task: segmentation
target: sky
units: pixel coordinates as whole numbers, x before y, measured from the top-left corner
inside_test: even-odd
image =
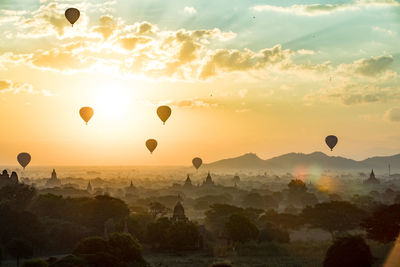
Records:
[[[264,159],[290,152],[308,153],[321,151],[330,155],[361,159],[373,156],[400,153],[400,62],[400,1],[391,0],[320,1],[223,0],[213,1],[189,0],[100,0],[1,0],[0,5],[0,140],[0,165],[15,165],[18,152],[30,152],[33,165],[190,165],[192,158],[199,157],[208,162],[252,152]],[[65,10],[71,7],[79,8],[81,16],[72,28],[64,16]],[[169,105],[173,113],[164,126],[157,116],[156,111],[159,105]],[[95,114],[87,126],[79,116],[79,109],[84,106],[92,106]],[[325,135],[338,135],[339,143],[332,153],[324,143]],[[145,141],[151,138],[158,140],[158,146],[152,155],[146,150]]]

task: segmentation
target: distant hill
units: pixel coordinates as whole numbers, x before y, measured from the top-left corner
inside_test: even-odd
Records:
[[[220,160],[215,162],[203,165],[208,169],[255,169],[290,170],[297,166],[317,166],[326,170],[368,170],[373,168],[382,170],[388,168],[388,164],[391,164],[392,168],[400,169],[400,154],[382,157],[374,157],[359,161],[354,160],[342,157],[329,156],[321,152],[315,152],[310,154],[296,153],[291,153],[265,160],[259,158],[256,154],[252,153],[245,154],[241,156],[233,158]]]

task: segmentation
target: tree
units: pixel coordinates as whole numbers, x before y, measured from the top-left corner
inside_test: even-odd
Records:
[[[304,223],[303,218],[300,216],[292,214],[286,213],[279,213],[274,210],[269,210],[260,218],[260,222],[267,223],[271,223],[275,225],[280,228],[287,229],[291,229],[295,230],[301,227]]]
[[[37,248],[42,247],[45,240],[45,236],[43,228],[37,216],[27,211],[22,211],[15,210],[6,204],[2,204],[4,205],[0,205],[0,237],[3,244],[5,244],[12,239],[22,239],[27,241],[33,246]]]
[[[22,184],[13,184],[15,185],[10,185],[2,187],[0,190],[0,203],[7,203],[14,210],[16,210],[21,211],[26,209],[36,195],[36,191],[34,187]]]
[[[73,254],[77,255],[92,254],[100,253],[104,253],[108,251],[108,246],[107,241],[103,239],[105,238],[94,236],[95,237],[90,237],[82,239],[77,245],[75,249],[73,250]]]
[[[319,228],[327,231],[332,234],[332,238],[338,232],[344,232],[358,228],[366,215],[365,211],[348,202],[333,201],[333,202],[320,203],[315,205],[314,207],[307,207],[303,210],[301,215],[304,221],[308,224],[313,228]]]
[[[301,201],[304,206],[313,206],[319,202],[316,196],[312,193],[306,193],[301,197]]]
[[[248,207],[258,208],[262,209],[264,206],[264,200],[262,196],[258,193],[248,193],[244,198],[242,202],[243,206]]]
[[[144,264],[145,262],[142,255],[142,248],[138,241],[129,234],[115,233],[110,235],[108,242],[101,237],[91,237],[81,240],[73,252],[74,256],[73,261],[77,261],[77,259],[81,258],[91,266],[105,267],[112,266],[126,266],[130,264],[137,263]]]
[[[71,222],[65,221],[59,219],[55,219],[47,217],[40,218],[42,225],[45,230],[45,234],[48,238],[47,237],[46,244],[47,252],[56,254],[60,253],[64,253],[71,250],[79,241],[85,237],[90,236],[90,232],[87,228]]]
[[[142,248],[138,241],[129,234],[118,233],[114,233],[110,235],[108,242],[108,248],[111,255],[112,255],[122,262],[128,263],[131,262],[143,262],[144,260],[142,256]]]
[[[145,242],[146,240],[146,230],[148,226],[152,221],[153,223],[153,218],[151,214],[144,212],[139,212],[141,213],[136,213],[129,215],[129,217],[125,219],[120,220],[118,227],[119,231],[122,232],[126,224],[129,233],[133,236],[137,238],[140,242]]]
[[[307,191],[307,187],[303,181],[299,179],[294,179],[296,180],[291,180],[291,181],[288,185],[289,191],[287,197],[287,201],[289,205],[298,206],[303,206],[303,199],[306,195]]]
[[[169,209],[162,204],[158,202],[151,202],[149,205],[150,212],[155,220],[160,214],[161,217],[166,215],[168,213]]]
[[[199,243],[200,237],[199,233],[198,228],[193,222],[187,221],[179,221],[173,223],[170,227],[168,231],[168,246],[175,251],[190,250],[197,249]]]
[[[267,223],[261,230],[259,236],[259,241],[264,242],[262,241],[272,242],[285,243],[289,243],[290,241],[290,237],[288,232],[270,223]]]
[[[338,238],[328,250],[325,257],[323,265],[325,267],[355,267],[353,266],[362,267],[368,267],[372,266],[373,258],[369,246],[365,242],[360,236],[351,236],[345,237]]]
[[[265,195],[264,197],[263,195],[264,203],[264,208],[267,209],[273,209],[278,208],[279,204],[280,201],[277,201],[274,196],[269,195]]]
[[[168,243],[168,237],[169,239],[168,232],[172,224],[171,222],[168,218],[164,217],[159,219],[155,222],[148,224],[147,231],[147,239],[154,249],[155,248],[165,248]]]
[[[232,214],[234,215],[231,215],[227,223],[226,224],[226,231],[231,240],[235,242],[243,243],[248,242],[248,241],[257,239],[257,237],[259,233],[257,226],[253,223],[246,217],[242,215],[236,214]]]
[[[224,231],[226,222],[227,222],[232,214],[243,214],[243,210],[242,208],[226,204],[214,204],[210,206],[210,209],[205,212],[206,217],[205,220],[206,225],[209,229],[210,230],[216,234],[218,234]]]
[[[65,210],[70,208],[66,207],[73,202],[68,203],[67,199],[63,198],[63,196],[59,195],[50,194],[46,194],[44,195],[39,195],[35,200],[32,205],[31,210],[36,214],[40,216],[44,216],[52,218],[63,219],[65,219]]]
[[[18,267],[20,258],[31,258],[33,255],[33,249],[32,245],[27,242],[26,240],[20,239],[13,239],[6,244],[6,249],[9,254],[13,257],[16,258],[17,264]]]
[[[388,206],[384,205],[379,208],[369,217],[361,224],[365,229],[367,233],[367,237],[382,243],[387,243],[392,242],[396,240],[400,233],[400,204],[395,204]]]
[[[305,193],[307,190],[307,188],[305,184],[302,180],[298,179],[294,179],[296,180],[291,180],[288,186],[290,192],[301,193]]]

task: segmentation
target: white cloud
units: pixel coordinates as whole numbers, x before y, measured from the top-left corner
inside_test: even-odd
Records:
[[[296,51],[298,52],[296,53],[303,55],[312,55],[316,53],[312,50],[301,49]]]
[[[187,7],[184,7],[184,12],[188,14],[192,15],[197,13],[197,10],[193,7],[189,6],[185,6]]]
[[[330,4],[321,4],[299,5],[284,6],[264,5],[257,5],[252,7],[252,10],[258,12],[268,11],[284,13],[290,13],[298,15],[305,15],[310,16],[331,14],[338,11],[353,10],[358,10],[362,8],[377,7],[387,7],[400,6],[400,3],[395,0],[359,0],[348,3]]]

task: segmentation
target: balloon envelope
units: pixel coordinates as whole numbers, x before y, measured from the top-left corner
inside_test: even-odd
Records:
[[[18,153],[17,159],[20,165],[25,169],[26,166],[30,163],[31,159],[31,157],[29,153],[24,152],[19,154]]]
[[[94,110],[90,107],[82,107],[79,112],[81,117],[86,123],[87,124],[92,117],[94,113]]]
[[[164,124],[165,124],[165,123],[168,119],[170,117],[171,113],[172,112],[170,107],[168,106],[160,106],[159,108],[158,106],[157,113],[158,117],[162,120]]]
[[[157,141],[154,139],[148,139],[146,142],[146,146],[151,153],[154,151],[157,146]]]
[[[202,159],[197,157],[193,159],[192,162],[193,166],[197,169],[199,169],[199,168],[202,164]]]
[[[331,150],[332,151],[334,147],[335,147],[338,142],[338,138],[337,137],[333,135],[330,135],[326,137],[325,141],[328,146]]]
[[[78,9],[74,8],[68,8],[65,12],[65,16],[67,19],[71,24],[73,26],[74,23],[79,19],[80,15],[80,11]]]

